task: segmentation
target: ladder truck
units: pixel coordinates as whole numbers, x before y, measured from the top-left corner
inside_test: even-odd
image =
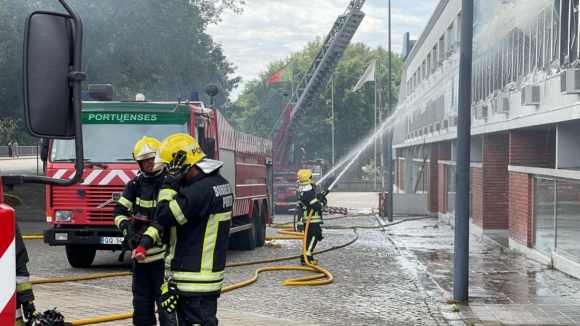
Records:
[[[304,124],[308,116],[312,111],[320,95],[326,86],[352,38],[360,25],[365,15],[361,10],[365,0],[351,0],[345,12],[337,18],[323,42],[320,50],[313,61],[306,74],[298,86],[285,109],[281,118],[273,130],[273,154],[274,176],[274,206],[278,212],[287,212],[295,207],[296,201],[296,173],[299,169],[306,168],[295,156],[294,145],[298,131]]]

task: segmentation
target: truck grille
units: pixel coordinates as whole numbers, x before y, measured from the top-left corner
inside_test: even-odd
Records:
[[[52,206],[54,210],[63,209],[74,210],[75,220],[79,221],[80,217],[85,216],[87,221],[102,222],[113,222],[113,208],[116,203],[112,202],[102,208],[97,208],[112,198],[112,193],[122,193],[124,189],[125,185],[87,185],[89,186],[71,187],[52,187]],[[85,190],[85,195],[79,195],[77,190]]]

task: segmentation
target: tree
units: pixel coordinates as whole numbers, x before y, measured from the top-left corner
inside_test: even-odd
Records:
[[[114,88],[114,100],[134,99],[135,93],[143,93],[150,100],[187,100],[190,91],[197,90],[203,98],[206,84],[215,83],[220,87],[220,94],[214,99],[217,107],[226,107],[230,105],[229,94],[240,82],[241,78],[234,75],[236,67],[225,57],[221,45],[213,41],[206,31],[208,24],[220,23],[222,13],[227,10],[242,13],[244,1],[238,0],[181,0],[167,1],[145,0],[110,0],[90,1],[70,0],[83,18],[84,26],[83,55],[82,67],[87,73],[87,79],[83,84],[85,90],[90,83],[112,84]],[[0,72],[0,117],[23,119],[22,88],[22,43],[25,17],[34,10],[65,11],[55,0],[22,1],[0,0]],[[22,127],[16,131],[21,145],[27,145],[20,139],[30,139]]]
[[[348,46],[334,73],[335,158],[343,157],[356,148],[360,148],[360,143],[374,132],[374,82],[367,82],[363,88],[353,93],[353,87],[373,60],[380,58],[381,64],[382,93],[384,113],[383,117],[386,118],[388,86],[388,51],[381,47],[373,49],[363,43],[355,43]],[[234,119],[243,131],[262,137],[268,137],[273,129],[289,100],[281,95],[290,89],[289,83],[272,84],[268,89],[264,84],[273,72],[292,60],[295,66],[295,81],[304,76],[321,45],[321,38],[308,43],[300,52],[294,53],[286,59],[274,61],[268,64],[266,71],[260,73],[259,78],[249,81],[240,95],[231,108]],[[331,95],[331,84],[330,81],[316,103],[307,121],[298,132],[295,149],[304,148],[307,153],[307,159],[320,158],[330,161],[332,156],[331,143],[332,106]],[[392,54],[392,107],[396,108],[403,62],[401,56],[397,54]],[[367,163],[373,156],[374,151],[371,145],[361,156],[361,161]]]

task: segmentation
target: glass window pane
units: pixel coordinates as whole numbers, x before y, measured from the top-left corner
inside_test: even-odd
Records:
[[[446,167],[447,187],[447,213],[454,214],[455,214],[455,203],[456,197],[455,199],[456,194],[455,171],[456,167],[451,165],[447,165]]]
[[[554,191],[555,181],[546,179],[535,178],[534,191],[534,210],[534,248],[547,252],[553,251],[555,242],[554,215]]]
[[[557,184],[557,241],[557,248],[577,257],[580,257],[580,247],[578,244],[578,239],[580,239],[580,184],[558,181]]]
[[[109,162],[132,163],[133,159],[132,155],[135,144],[144,136],[155,138],[161,141],[166,137],[175,133],[189,133],[189,124],[125,124],[121,125],[115,124],[83,124],[83,136],[84,154],[85,160],[89,160],[95,162]],[[50,160],[53,162],[60,161],[74,161],[75,155],[75,151],[74,140],[55,140],[53,144]],[[115,146],[103,146],[103,144],[115,144]]]

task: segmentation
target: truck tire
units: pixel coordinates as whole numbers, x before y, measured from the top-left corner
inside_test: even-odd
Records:
[[[233,234],[230,240],[230,244],[229,248],[233,250],[251,250],[255,249],[257,236],[258,228],[257,220],[259,219],[258,210],[259,212],[257,205],[253,205],[252,216],[255,218],[250,218],[246,216],[239,218],[245,223],[251,223],[253,228],[239,232]]]
[[[257,221],[257,230],[256,247],[261,247],[263,246],[265,242],[266,232],[267,206],[265,202],[264,202],[260,211],[259,219]]]
[[[65,245],[66,253],[69,264],[74,268],[86,268],[90,267],[95,257],[97,248],[95,246],[87,245]]]

